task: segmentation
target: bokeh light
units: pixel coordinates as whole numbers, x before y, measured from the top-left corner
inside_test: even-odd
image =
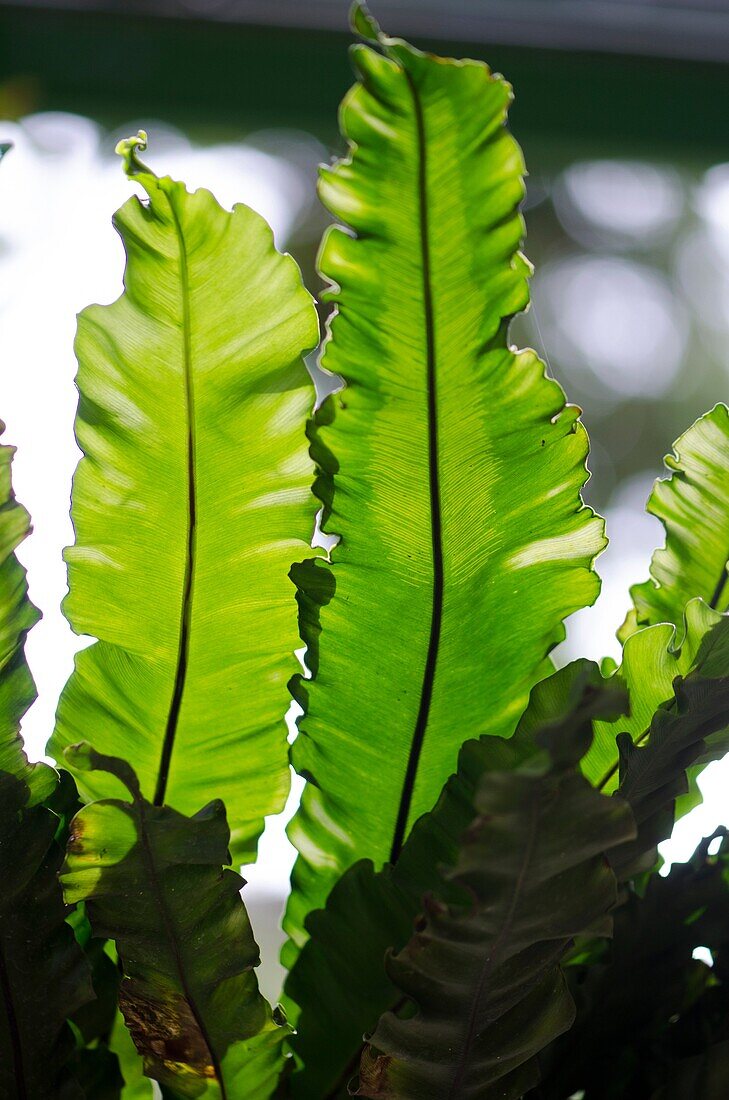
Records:
[[[663,242],[674,228],[683,211],[684,203],[683,189],[680,177],[675,171],[640,161],[625,161],[616,159],[579,162],[571,165],[559,176],[554,189],[554,203],[558,217],[570,235],[587,248],[633,249],[643,247],[653,249]]]
[[[591,387],[621,397],[657,396],[668,390],[680,370],[687,338],[686,313],[665,279],[648,266],[624,257],[598,256],[588,254],[560,260],[542,270],[538,284],[540,308],[546,339],[553,355],[568,375],[592,373]]]

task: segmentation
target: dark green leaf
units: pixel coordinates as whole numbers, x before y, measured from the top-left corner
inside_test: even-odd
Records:
[[[703,1053],[685,1061],[672,1068],[670,1080],[654,1094],[651,1100],[722,1100],[729,1095],[729,1039],[713,1046]]]
[[[74,1062],[75,1075],[84,1096],[89,1100],[120,1100],[122,1094],[123,1082],[117,1057],[104,1045],[99,1045],[92,1048],[87,1048],[79,1051]]]
[[[57,818],[43,804],[33,804],[29,785],[4,771],[0,775],[0,973],[0,1096],[22,1100],[38,1097],[80,1097],[79,1086],[71,1077],[68,1065],[76,1044],[66,1020],[94,996],[87,964],[65,919],[65,910],[57,878],[63,855],[55,840]]]
[[[12,447],[0,447],[0,1044],[0,1095],[10,1098],[79,1097],[79,1086],[72,1080],[67,1063],[74,1050],[74,1037],[65,1020],[93,997],[87,966],[65,918],[66,913],[56,875],[63,855],[54,840],[60,821],[43,803],[53,795],[58,777],[46,764],[28,765],[19,731],[21,718],[36,694],[24,654],[25,635],[39,615],[28,599],[25,572],[13,552],[29,531],[28,513],[14,500],[11,484]]]
[[[576,662],[568,679],[561,672],[533,689],[528,710],[512,740],[486,737],[480,742],[466,742],[460,753],[457,773],[448,781],[434,811],[417,821],[396,865],[375,873],[371,863],[363,860],[347,871],[333,889],[323,910],[313,912],[306,921],[309,938],[286,982],[286,993],[302,1007],[291,1046],[304,1068],[292,1076],[291,1093],[301,1100],[346,1096],[347,1083],[357,1070],[364,1032],[372,1032],[380,1015],[403,997],[383,967],[386,948],[404,948],[427,891],[448,889],[441,875],[442,868],[456,864],[461,836],[474,817],[473,800],[475,788],[485,771],[509,770],[525,763],[539,751],[535,736],[549,723],[584,730],[586,715],[615,713],[624,707],[624,697],[611,686],[606,688],[596,666],[586,662]]]
[[[541,1059],[543,1078],[539,1092],[540,1100],[562,1100],[584,1089],[587,1100],[614,1100],[651,1096],[659,1083],[674,1072],[676,1059],[695,1055],[696,1035],[686,1033],[691,1014],[700,1011],[707,992],[711,995],[718,979],[715,971],[693,957],[695,949],[702,946],[724,957],[729,950],[729,845],[725,840],[717,856],[707,856],[711,838],[703,842],[689,863],[675,865],[667,877],[652,876],[642,898],[633,892],[616,912],[612,941],[598,946],[599,955],[587,965],[577,965],[568,971],[578,1010],[576,1023]],[[701,1029],[704,1044],[713,1040],[703,1025]]]
[[[594,928],[608,929],[617,893],[616,881],[602,853],[635,835],[633,818],[622,798],[599,795],[580,774],[578,765],[591,740],[591,719],[603,700],[600,688],[588,688],[577,721],[547,726],[535,738],[547,750],[513,770],[486,772],[479,781],[474,802],[478,815],[462,841],[457,866],[446,876],[449,883],[463,888],[465,899],[461,904],[431,900],[412,940],[388,961],[388,972],[416,1012],[387,1012],[380,1020],[361,1061],[359,1095],[404,1100],[488,1100],[518,1100],[539,1076],[535,1055],[573,1022],[574,1008],[559,964],[572,938]]]
[[[117,964],[109,952],[109,943],[94,937],[83,905],[78,905],[69,916],[68,921],[73,929],[76,940],[83,949],[90,968],[95,999],[73,1014],[72,1021],[86,1045],[101,1041],[108,1044],[116,1015],[120,975]]]
[[[109,1045],[118,1010],[117,1004],[120,975],[114,946],[108,941],[94,938],[84,905],[79,903],[67,916],[67,921],[73,930],[76,941],[83,950],[91,972],[94,1000],[87,1002],[71,1015],[70,1021],[77,1034],[79,1045],[71,1063],[74,1074],[86,1096],[94,1098],[97,1090],[100,1096],[120,1097],[122,1077],[118,1060]],[[60,774],[58,785],[46,804],[57,816],[56,840],[63,853],[68,845],[70,823],[81,807],[76,785],[70,773],[64,770]]]
[[[105,800],[92,803],[75,816],[61,881],[68,901],[84,901],[94,935],[115,939],[123,970],[119,996],[122,1011],[149,1074],[165,1085],[174,1096],[264,1100],[272,1094],[283,1062],[281,1047],[285,1029],[274,1024],[270,1008],[259,992],[253,969],[260,960],[240,892],[243,881],[229,866],[229,832],[222,803],[215,801],[190,819],[167,807],[155,807],[140,796],[138,780],[127,763],[101,755],[84,745],[69,750],[75,769],[110,768],[129,791],[132,801]]]

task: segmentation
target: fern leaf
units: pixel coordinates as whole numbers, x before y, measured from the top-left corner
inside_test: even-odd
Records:
[[[300,354],[317,343],[317,316],[292,258],[278,254],[264,219],[240,204],[229,213],[204,189],[190,195],[182,184],[153,175],[137,158],[145,137],[121,143],[128,175],[145,188],[148,205],[133,196],[114,218],[127,252],[124,294],[110,306],[91,306],[80,315],[76,345],[80,399],[76,430],[84,454],[74,480],[72,508],[77,543],[67,551],[70,592],[64,608],[75,631],[99,639],[80,654],[60,702],[50,751],[60,759],[67,746],[92,737],[98,751],[133,761],[145,797],[189,814],[215,794],[230,806],[233,859],[251,861],[264,816],[282,810],[289,784],[285,686],[295,665],[294,650],[299,643],[294,593],[287,576],[290,565],[310,543],[313,514],[303,427],[314,393]],[[76,776],[86,800],[121,793],[115,776],[87,771]]]
[[[340,222],[324,239],[319,262],[336,309],[321,363],[347,382],[317,417],[312,450],[327,528],[341,536],[330,568],[320,563],[301,571],[303,633],[316,643],[316,677],[295,687],[307,713],[292,752],[294,764],[310,781],[289,833],[300,854],[286,926],[296,945],[304,942],[304,915],[322,903],[339,873],[363,856],[379,866],[398,855],[414,821],[432,807],[466,736],[512,734],[534,683],[546,673],[549,650],[564,637],[563,618],[596,598],[599,585],[591,564],[604,545],[602,521],[581,503],[588,441],[577,415],[534,351],[515,352],[508,340],[509,317],[527,306],[529,265],[520,252],[524,168],[520,151],[505,126],[511,88],[482,63],[436,58],[381,35],[377,43],[352,49],[358,82],[343,102],[340,118],[351,155],[321,174],[320,197]],[[373,34],[373,21],[358,9],[355,22],[360,33]]]

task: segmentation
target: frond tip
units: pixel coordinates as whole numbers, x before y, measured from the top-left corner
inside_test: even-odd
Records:
[[[145,130],[140,129],[136,136],[132,136],[120,140],[115,147],[115,153],[122,158],[124,170],[128,176],[132,177],[140,172],[149,172],[150,170],[139,160],[138,153],[146,151],[148,144],[148,136]]]

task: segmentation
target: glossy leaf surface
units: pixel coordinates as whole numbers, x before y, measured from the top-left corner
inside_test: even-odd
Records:
[[[264,219],[240,204],[229,213],[204,189],[190,195],[182,184],[152,175],[136,157],[141,138],[122,143],[129,175],[145,189],[149,202],[132,197],[114,218],[127,253],[124,294],[110,306],[91,306],[80,315],[76,345],[80,399],[76,430],[84,454],[75,476],[72,511],[77,541],[68,551],[70,593],[64,607],[75,631],[100,639],[77,655],[75,670],[62,696],[50,749],[60,759],[66,746],[90,738],[100,751],[132,760],[146,798],[190,814],[213,795],[225,799],[231,818],[233,859],[252,860],[264,815],[282,809],[289,783],[285,724],[286,684],[295,666],[294,649],[300,644],[289,567],[309,544],[314,514],[310,494],[311,467],[302,430],[314,393],[300,355],[317,341],[317,316],[292,258],[278,254]],[[86,772],[77,776],[86,799],[120,793],[116,779],[101,772]]]

